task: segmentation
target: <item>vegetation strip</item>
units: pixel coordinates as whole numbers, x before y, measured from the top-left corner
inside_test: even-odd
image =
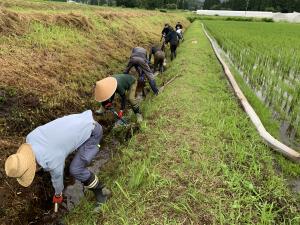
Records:
[[[273,156],[266,145],[262,142],[254,127],[238,104],[229,88],[221,67],[216,59],[209,42],[202,31],[200,22],[196,21],[185,34],[185,40],[179,49],[177,58],[172,62],[162,79],[183,75],[175,80],[158,96],[147,100],[143,106],[143,111],[147,120],[142,126],[142,131],[131,139],[127,145],[122,146],[100,174],[101,178],[112,190],[113,196],[103,208],[99,214],[92,213],[93,203],[84,199],[80,205],[66,217],[67,224],[229,224],[299,224],[300,220],[298,213],[300,208],[297,196],[292,196],[282,177],[277,175],[273,167]]]
[[[243,107],[245,111],[248,115],[255,126],[260,135],[266,142],[271,148],[281,153],[290,159],[294,161],[299,163],[300,161],[300,154],[296,151],[282,143],[275,138],[268,132],[267,132],[260,119],[253,108],[249,103],[247,99],[239,87],[232,74],[229,68],[226,64],[225,62],[220,55],[217,49],[216,44],[206,31],[203,24],[202,23],[202,27],[213,48],[214,51],[218,59],[222,65],[224,69],[224,71],[227,77],[230,82],[235,93]]]

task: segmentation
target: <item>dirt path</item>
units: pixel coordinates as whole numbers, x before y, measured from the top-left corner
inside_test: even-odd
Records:
[[[273,154],[263,143],[248,118],[239,105],[229,86],[208,42],[203,33],[199,22],[195,22],[185,35],[185,41],[179,49],[178,56],[164,76],[168,77],[182,75],[166,88],[162,94],[145,102],[143,109],[146,115],[147,121],[142,127],[142,132],[134,136],[127,145],[120,148],[119,152],[100,175],[112,189],[113,197],[103,209],[101,213],[95,215],[90,212],[91,203],[87,201],[83,202],[66,218],[68,224],[91,224],[95,222],[101,224],[218,224],[274,223],[278,224],[285,223],[298,224],[299,220],[298,213],[300,208],[298,199],[292,196],[283,178],[274,171]]]

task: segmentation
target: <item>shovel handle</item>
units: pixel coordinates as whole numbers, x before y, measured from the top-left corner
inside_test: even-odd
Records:
[[[55,203],[54,206],[54,212],[57,213],[58,211],[58,203]]]

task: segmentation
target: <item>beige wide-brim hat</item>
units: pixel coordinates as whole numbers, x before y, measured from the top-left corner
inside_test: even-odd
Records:
[[[16,154],[10,155],[7,159],[5,163],[5,168],[6,174],[7,176],[16,178],[20,185],[27,187],[31,184],[35,176],[36,168],[36,162],[34,153],[32,150],[31,146],[28,144],[22,144],[18,150]]]
[[[112,77],[108,77],[96,82],[95,93],[95,100],[99,102],[103,102],[109,99],[115,92],[117,88],[117,82],[116,78]]]

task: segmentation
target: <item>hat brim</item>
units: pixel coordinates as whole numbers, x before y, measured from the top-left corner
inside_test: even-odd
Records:
[[[36,163],[35,156],[29,144],[25,144],[26,146],[27,147],[20,148],[17,152],[17,153],[26,155],[27,158],[28,156],[28,164],[29,162],[28,168],[25,172],[21,177],[17,178],[18,183],[23,186],[26,187],[30,186],[35,176],[36,170]]]
[[[18,183],[23,186],[26,187],[30,186],[32,183],[35,176],[36,168],[36,164],[33,164],[30,168],[29,167],[27,171],[26,171],[22,177],[18,178],[17,179]]]
[[[101,80],[96,83],[95,94],[95,100],[99,102],[103,102],[109,99],[115,92],[117,88],[117,79],[113,77],[108,77]]]

